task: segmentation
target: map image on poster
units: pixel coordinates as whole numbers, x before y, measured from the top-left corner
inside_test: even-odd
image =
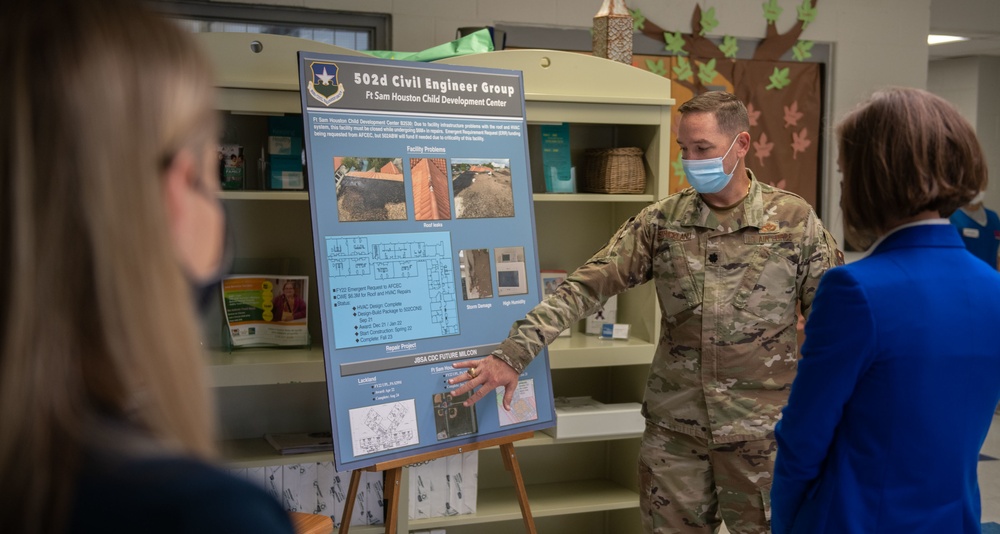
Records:
[[[456,396],[449,380],[463,373],[452,364],[487,357],[506,337],[511,324],[525,316],[543,297],[536,239],[522,73],[514,71],[299,52],[299,65],[307,172],[323,350],[336,467],[338,471],[368,468],[378,463],[451,450],[459,446],[551,427],[555,419],[548,353],[544,349],[520,375],[510,412],[502,406],[503,388],[472,406],[463,406],[470,394]]]
[[[459,334],[449,234],[435,232],[422,234],[398,234],[342,237],[327,236],[327,245],[335,343],[338,348],[385,343]]]

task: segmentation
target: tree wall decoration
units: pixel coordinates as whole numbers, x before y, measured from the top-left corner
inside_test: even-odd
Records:
[[[802,0],[795,10],[796,20],[786,32],[779,31],[777,25],[785,11],[777,0],[766,0],[762,5],[762,14],[766,24],[765,37],[757,43],[752,52],[740,50],[737,39],[729,35],[713,40],[707,36],[719,25],[719,15],[714,7],[703,10],[700,4],[695,6],[690,21],[690,32],[684,33],[676,29],[668,30],[645,17],[640,10],[632,10],[635,31],[664,43],[664,55],[634,55],[632,65],[671,79],[673,97],[679,105],[698,93],[719,89],[733,92],[747,104],[751,125],[751,149],[747,156],[747,164],[760,180],[799,194],[814,206],[818,206],[822,108],[822,63],[804,62],[811,57],[813,42],[801,39],[803,31],[816,19],[818,0]],[[675,192],[688,186],[681,167],[679,149],[671,144],[670,191]],[[671,122],[675,134],[679,117],[675,105]],[[781,60],[790,51],[793,61]],[[750,58],[736,58],[741,52]]]

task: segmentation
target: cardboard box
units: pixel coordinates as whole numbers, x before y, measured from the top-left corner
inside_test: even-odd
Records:
[[[302,151],[302,138],[293,136],[280,136],[272,135],[268,137],[268,154],[272,156],[300,156]]]
[[[641,404],[636,402],[626,403],[605,404],[588,397],[557,397],[555,400],[556,426],[542,431],[556,438],[588,437],[627,434],[641,434],[645,427],[645,420],[641,413]]]
[[[300,156],[297,155],[293,157],[271,156],[270,160],[269,179],[269,188],[273,190],[300,190],[304,189],[304,182],[303,167]]]
[[[290,114],[288,115],[276,115],[268,117],[268,134],[274,136],[297,137],[301,139],[303,136],[304,128],[303,119],[301,114]]]
[[[267,150],[269,155],[266,188],[272,190],[305,190],[305,173],[303,161],[302,143],[304,129],[301,115],[268,116],[268,137]]]
[[[585,334],[596,335],[601,335],[603,325],[608,323],[613,324],[616,322],[617,300],[616,295],[609,298],[601,309],[586,318],[585,329]]]

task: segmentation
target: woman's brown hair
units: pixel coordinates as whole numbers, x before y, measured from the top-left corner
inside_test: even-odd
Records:
[[[843,176],[841,204],[847,234],[868,242],[890,230],[901,221],[926,211],[934,211],[945,217],[970,201],[975,194],[986,187],[987,170],[981,147],[972,127],[949,102],[924,90],[909,88],[889,88],[878,92],[843,119],[838,126],[840,165]]]

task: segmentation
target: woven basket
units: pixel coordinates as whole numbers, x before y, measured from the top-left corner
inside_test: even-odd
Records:
[[[645,189],[646,177],[642,149],[634,147],[608,149],[587,149],[586,154],[586,168],[581,180],[580,189],[585,192],[604,193],[627,193],[632,194],[643,193]]]

